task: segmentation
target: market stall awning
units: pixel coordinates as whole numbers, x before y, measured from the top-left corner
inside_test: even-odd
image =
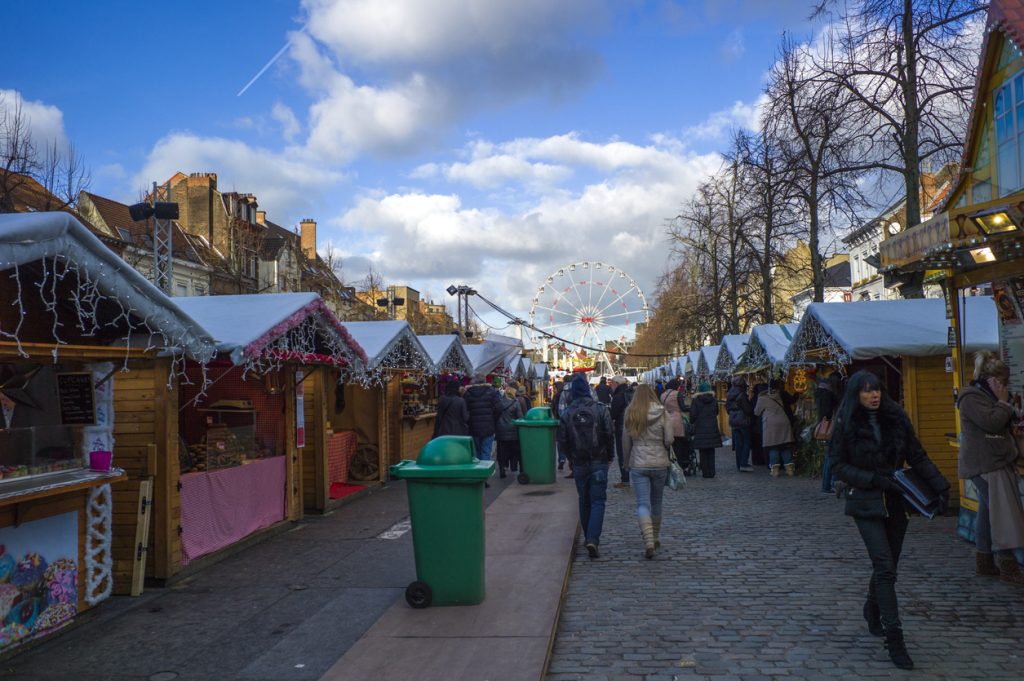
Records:
[[[56,307],[64,305],[77,316],[84,329],[94,328],[100,309],[113,310],[117,328],[124,326],[127,332],[119,341],[131,345],[136,337],[146,336],[149,343],[157,342],[166,348],[200,362],[207,362],[215,353],[214,339],[188,313],[108,248],[72,215],[62,212],[34,213],[0,215],[0,270],[18,270],[18,274],[4,287],[12,293],[1,304],[21,308],[22,295],[43,296],[44,304]],[[18,329],[4,328],[0,340],[20,341]],[[54,343],[64,343],[57,330]],[[46,301],[47,291],[53,293],[55,299]],[[58,287],[64,296],[56,300]],[[34,279],[22,281],[23,275]]]
[[[538,380],[547,381],[549,377],[549,364],[541,362],[533,365],[534,378]]]
[[[701,349],[697,350],[689,351],[685,356],[685,364],[684,362],[683,370],[679,375],[696,375],[699,365]]]
[[[513,358],[518,358],[522,352],[523,346],[519,339],[493,334],[486,335],[481,344],[471,345],[465,345],[464,348],[474,367],[474,373],[492,374],[497,373],[505,373],[507,363]]]
[[[218,352],[228,355],[234,365],[249,364],[266,360],[329,364],[348,367],[356,373],[366,367],[367,357],[364,351],[315,292],[179,297],[174,300],[217,341]]]
[[[867,301],[844,303],[811,303],[802,320],[786,355],[785,364],[819,363],[824,362],[847,364],[854,360],[864,360],[882,356],[912,356],[919,357],[949,354],[948,335],[950,323],[945,314],[945,303],[941,298]],[[966,330],[965,348],[968,352],[997,349],[998,343],[998,315],[992,297],[980,296],[966,298],[962,321]]]
[[[720,350],[722,345],[712,345],[701,348],[698,361],[697,376],[701,379],[708,379],[715,368]]]
[[[752,331],[745,350],[738,359],[734,373],[739,374],[780,367],[799,325],[795,323],[788,324],[765,324],[755,327]]]
[[[456,373],[470,376],[473,372],[473,366],[457,336],[453,334],[433,335],[417,336],[420,342],[428,354],[434,366],[434,373]]]
[[[435,369],[428,353],[407,322],[400,320],[390,321],[379,321],[346,322],[345,327],[354,340],[365,352],[367,359],[366,370],[382,380],[386,371],[403,369],[431,372]]]
[[[739,358],[745,350],[751,334],[734,334],[724,336],[720,351],[718,355],[716,363],[713,369],[713,373],[717,378],[724,379],[729,377]]]

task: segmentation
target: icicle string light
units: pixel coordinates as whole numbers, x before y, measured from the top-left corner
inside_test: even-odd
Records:
[[[419,352],[409,338],[404,337],[397,341],[373,368],[368,368],[364,375],[357,381],[365,387],[374,386],[382,386],[390,380],[392,371],[398,369],[412,371],[418,371],[428,374],[433,373],[433,367],[429,359]]]
[[[453,373],[467,375],[471,373],[470,369],[465,363],[464,359],[456,346],[452,345],[441,361],[435,368],[438,373]]]
[[[783,366],[786,371],[792,366],[804,366],[825,363],[840,367],[848,364],[852,361],[850,355],[822,325],[818,319],[810,314],[806,314],[794,338],[788,349],[783,361]],[[818,355],[823,349],[825,354],[824,361],[820,360],[811,361],[807,356],[812,352]]]
[[[112,275],[102,263],[95,271],[80,267],[63,254],[44,256],[37,261],[42,275],[30,284],[26,281],[29,271],[17,263],[0,263],[0,269],[11,269],[15,296],[10,305],[17,308],[18,320],[11,329],[0,328],[0,337],[15,342],[20,357],[29,358],[21,339],[26,316],[24,295],[34,287],[38,293],[43,313],[50,317],[51,355],[54,362],[59,361],[60,347],[73,344],[65,334],[66,321],[83,337],[92,338],[107,330],[115,331],[114,343],[123,344],[126,349],[121,369],[127,372],[134,339],[141,335],[146,339],[144,352],[164,349],[171,357],[171,368],[167,384],[172,386],[175,376],[184,376],[186,346],[197,352],[196,338],[187,336],[188,331],[169,331],[134,306],[132,298],[143,295],[136,290],[112,292],[112,279],[104,284],[102,280]],[[203,363],[212,358],[213,350],[209,348],[207,354],[193,358]],[[108,319],[101,319],[104,304],[114,312]],[[62,321],[61,315],[68,310],[72,319]]]

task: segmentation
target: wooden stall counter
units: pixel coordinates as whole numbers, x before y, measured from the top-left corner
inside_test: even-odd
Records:
[[[437,414],[433,412],[429,412],[416,415],[402,416],[403,425],[401,437],[402,444],[401,449],[403,459],[416,459],[420,451],[433,437],[435,422]]]

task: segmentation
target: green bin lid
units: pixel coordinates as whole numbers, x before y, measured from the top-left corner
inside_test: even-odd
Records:
[[[529,410],[523,419],[517,419],[512,422],[519,427],[553,427],[558,425],[559,420],[552,418],[550,407],[543,406],[541,407],[535,407]]]
[[[470,481],[484,480],[493,474],[495,466],[494,461],[480,461],[475,457],[473,438],[466,436],[442,436],[429,441],[421,450],[416,461],[405,460],[390,467],[391,474],[400,479],[426,479],[435,478],[448,480],[459,479]]]

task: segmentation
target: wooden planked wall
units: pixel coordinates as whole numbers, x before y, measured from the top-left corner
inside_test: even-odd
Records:
[[[953,401],[953,374],[945,372],[945,356],[918,358],[904,358],[904,407],[911,419],[923,447],[950,483],[952,496],[956,497],[959,488],[957,475],[958,449],[948,444],[951,438],[946,434],[955,432],[955,407]]]
[[[314,371],[302,382],[305,387],[304,412],[306,439],[305,447],[301,450],[303,506],[306,509],[325,510],[328,495],[326,475],[326,437],[327,403],[325,391],[330,377],[327,368],[317,368],[315,371],[307,367],[306,372]],[[333,391],[333,382],[329,386]]]

